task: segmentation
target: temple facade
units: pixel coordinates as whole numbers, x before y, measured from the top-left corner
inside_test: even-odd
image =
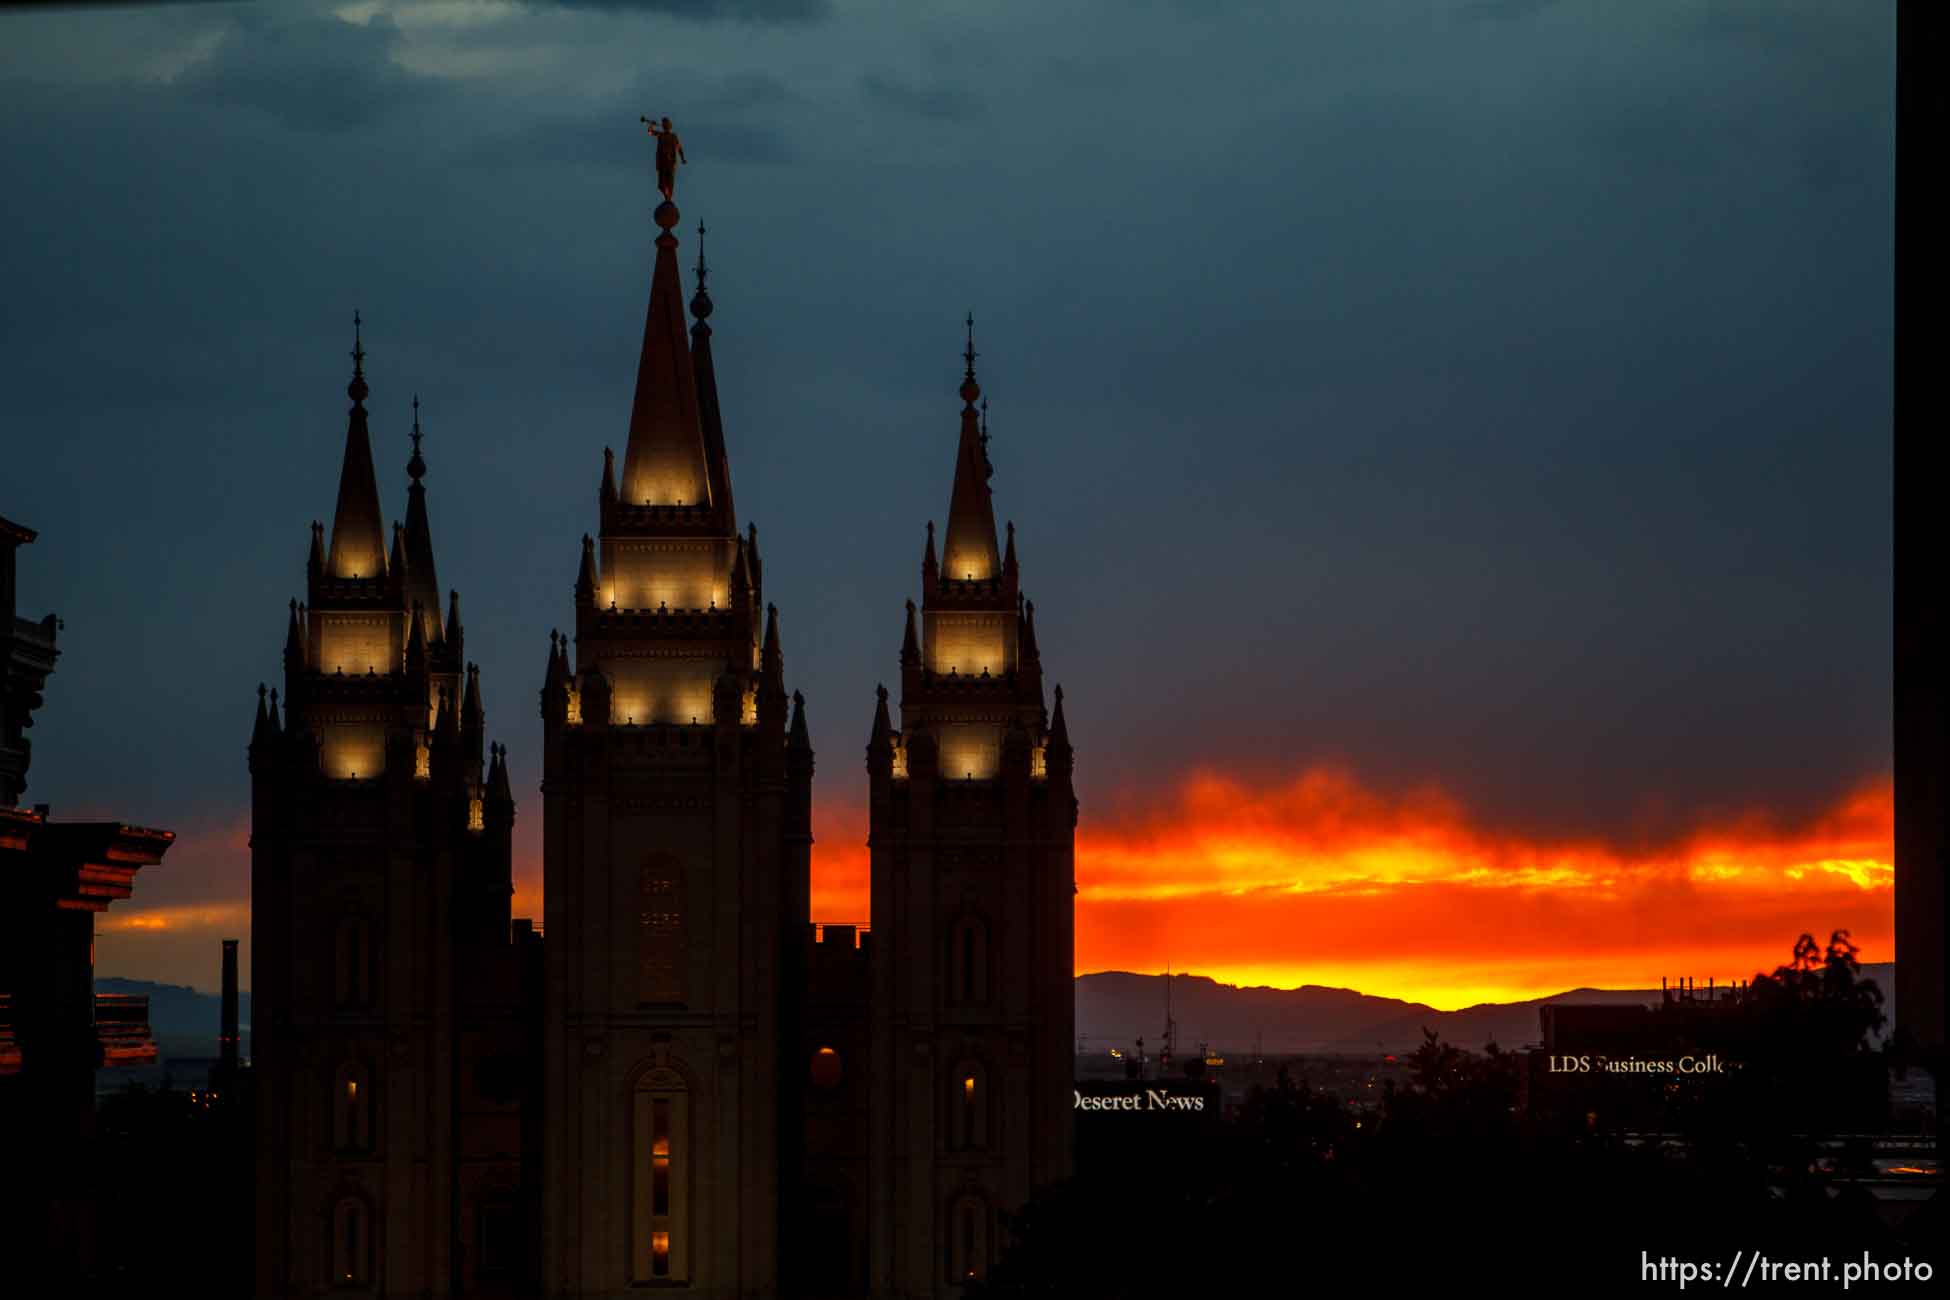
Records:
[[[931,521],[921,567],[922,606],[908,602],[901,654],[900,726],[894,728],[885,687],[879,688],[868,750],[873,957],[871,1008],[873,1091],[867,1147],[872,1290],[881,1296],[951,1295],[986,1272],[999,1247],[1006,1213],[1022,1205],[1035,1188],[1068,1176],[1072,1155],[1074,836],[1073,757],[1059,685],[1047,710],[1033,604],[1022,595],[1014,525],[998,550],[985,424],[978,410],[971,318],[948,521],[939,554]]]
[[[757,527],[737,517],[715,369],[702,228],[688,322],[678,264],[677,207],[659,206],[645,325],[624,452],[603,449],[592,531],[580,538],[568,632],[552,631],[540,684],[544,924],[511,920],[509,854],[514,811],[504,751],[484,746],[480,678],[463,657],[457,596],[441,618],[416,419],[406,521],[385,542],[373,472],[359,347],[333,533],[314,523],[305,601],[289,609],[284,696],[264,693],[252,739],[255,1041],[258,1074],[260,1294],[625,1296],[663,1288],[701,1297],[957,1297],[998,1258],[1011,1212],[1070,1169],[1074,795],[1060,689],[1046,709],[1033,606],[1021,597],[1013,525],[998,548],[972,341],[967,352],[947,533],[937,558],[931,523],[919,607],[908,603],[898,728],[881,689],[867,752],[872,834],[871,926],[814,923],[810,908],[813,753],[806,700],[787,689],[780,610],[767,601]]]
[[[544,1275],[548,1295],[622,1295],[638,1284],[668,1284],[713,1297],[776,1294],[782,1273],[781,1221],[794,1205],[799,1080],[797,1015],[809,904],[812,755],[803,700],[787,700],[778,610],[765,604],[756,529],[739,532],[717,400],[702,263],[688,340],[676,259],[676,207],[660,205],[650,299],[622,472],[605,450],[597,504],[599,535],[582,537],[571,640],[553,636],[542,692],[545,932]]]
[[[523,1153],[534,1146],[533,1008],[524,1009],[524,964],[534,958],[532,928],[510,924],[513,807],[502,749],[485,745],[480,672],[466,661],[458,591],[441,614],[416,405],[405,524],[384,532],[365,404],[364,351],[355,338],[348,422],[332,532],[312,523],[303,600],[288,606],[282,697],[261,687],[249,750],[252,791],[253,1063],[257,1111],[257,1292],[264,1296],[530,1294],[536,1171]]]

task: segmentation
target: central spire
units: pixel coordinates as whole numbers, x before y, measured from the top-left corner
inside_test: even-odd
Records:
[[[362,319],[355,310],[354,372],[346,393],[352,399],[328,564],[329,574],[336,578],[373,578],[385,575],[385,544],[364,401],[370,393],[363,374]]]
[[[975,404],[982,394],[974,372],[973,313],[967,317],[968,340],[964,355],[965,373],[959,392],[964,402],[955,474],[941,564],[941,577],[953,580],[990,580],[998,576],[1000,564],[988,479],[993,473],[986,451],[986,435],[981,426],[981,415]]]
[[[677,207],[666,201],[655,210],[654,218],[659,227],[651,291],[632,410],[620,492],[623,505],[709,505],[711,496],[695,374],[687,341],[676,251],[678,243],[671,231],[679,219]]]

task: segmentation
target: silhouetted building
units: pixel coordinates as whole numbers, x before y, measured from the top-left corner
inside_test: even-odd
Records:
[[[416,410],[405,520],[386,543],[368,433],[363,353],[355,336],[348,425],[332,535],[312,523],[304,600],[288,607],[283,701],[261,688],[249,751],[252,780],[253,1069],[258,1120],[257,1273],[259,1294],[295,1296],[352,1288],[392,1294],[511,1293],[525,1282],[515,1221],[522,1198],[525,1040],[519,958],[510,927],[512,802],[501,748],[487,749],[479,670],[466,662],[458,591],[441,614]]]
[[[86,1277],[92,1273],[91,1166],[96,1068],[155,1061],[146,997],[94,993],[94,915],[131,893],[138,870],[159,863],[175,838],[171,832],[110,822],[66,823],[52,821],[45,803],[30,810],[13,806],[26,784],[30,748],[23,736],[57,657],[55,615],[31,624],[15,614],[16,548],[35,539],[35,532],[0,517],[0,632],[4,680],[0,682],[0,911],[8,931],[0,947],[0,1113],[8,1125],[0,1140],[13,1159],[4,1194],[20,1203],[0,1207],[0,1220],[21,1228],[29,1251],[44,1251],[53,1276]],[[32,1259],[9,1263],[18,1275],[32,1277]]]
[[[210,1083],[219,1091],[227,1093],[234,1087],[240,1067],[239,1040],[239,1000],[238,939],[221,940],[222,948],[219,1041],[219,1058]]]
[[[1539,1007],[1542,1044],[1528,1053],[1519,1085],[1519,1106],[1534,1116],[1571,1120],[1585,1128],[1678,1131],[1730,1114],[1754,1118],[1756,1098],[1771,1099],[1785,1126],[1798,1130],[1862,1132],[1880,1128],[1887,1120],[1887,1070],[1880,1053],[1835,1052],[1835,1045],[1809,1033],[1809,1023],[1772,1015],[1747,984],[1702,988],[1683,980],[1664,989],[1658,1003],[1605,1004],[1545,1003]]]
[[[1945,571],[1940,554],[1941,486],[1935,467],[1946,405],[1938,373],[1940,349],[1936,311],[1946,288],[1946,256],[1941,232],[1949,214],[1939,181],[1946,137],[1946,68],[1950,63],[1950,13],[1926,0],[1903,0],[1898,12],[1895,405],[1895,590],[1894,737],[1896,985],[1894,1007],[1898,1037],[1920,1053],[1937,1076],[1940,1100],[1945,1036],[1946,819],[1950,812],[1945,760],[1950,759],[1950,697],[1946,697],[1944,664],[1950,648],[1943,591]]]

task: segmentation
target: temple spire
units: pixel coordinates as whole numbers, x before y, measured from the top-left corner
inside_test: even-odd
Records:
[[[411,603],[408,640],[405,651],[405,661],[408,672],[422,672],[427,666],[427,642],[425,634],[426,620],[424,616],[425,612],[420,602],[416,600]]]
[[[916,625],[916,605],[909,599],[906,603],[906,617],[901,656],[901,662],[904,666],[920,664],[920,653]]]
[[[965,373],[959,392],[964,404],[948,522],[942,553],[941,575],[951,580],[990,580],[999,576],[1000,564],[988,479],[992,473],[976,401],[982,394],[974,372],[973,313],[967,317],[968,341],[964,355]]]
[[[732,500],[728,462],[711,348],[712,327],[707,322],[714,308],[706,287],[708,269],[704,254],[705,225],[698,225],[698,258],[695,269],[697,288],[689,306],[696,322],[691,328],[691,350],[711,502],[729,528],[735,529],[735,508]]]
[[[439,592],[423,479],[427,468],[421,450],[420,402],[416,393],[413,398],[412,454],[407,466],[409,479],[405,534],[406,575],[405,588],[409,605],[418,602],[424,636],[429,644],[442,638]]]
[[[809,729],[806,714],[805,700],[801,692],[795,690],[792,694],[793,712],[787,739],[788,747],[799,752],[810,752]]]
[[[782,653],[777,606],[768,604],[766,628],[761,653],[761,668],[768,681],[778,678],[782,673]]]
[[[301,622],[299,604],[294,597],[290,602],[287,634],[284,655],[287,672],[302,669],[307,663],[307,650],[305,633]]]
[[[375,578],[385,574],[385,540],[364,401],[369,392],[363,373],[362,318],[355,312],[354,372],[347,389],[351,404],[327,569],[331,578]]]
[[[597,587],[597,563],[594,541],[587,533],[583,537],[577,580],[574,589],[578,602],[594,601]]]
[[[710,491],[695,372],[686,339],[676,257],[677,239],[670,233],[680,216],[674,205],[666,201],[655,210],[655,221],[663,230],[657,238],[652,282],[620,488],[622,502],[627,505],[710,505]]]
[[[404,548],[404,528],[396,519],[392,527],[392,542],[388,572],[394,580],[399,581],[406,577],[408,566]]]

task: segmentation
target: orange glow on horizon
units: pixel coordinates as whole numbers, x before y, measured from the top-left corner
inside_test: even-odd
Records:
[[[1712,822],[1666,844],[1626,846],[1599,838],[1555,841],[1487,828],[1438,788],[1385,796],[1338,769],[1317,766],[1288,779],[1256,782],[1208,770],[1185,777],[1172,797],[1097,811],[1086,805],[1077,840],[1076,970],[1185,971],[1240,985],[1345,987],[1451,1009],[1489,1001],[1516,1001],[1581,987],[1656,988],[1661,975],[1743,980],[1786,961],[1796,934],[1848,928],[1869,962],[1893,957],[1893,795],[1887,776],[1865,782],[1824,812],[1799,824],[1765,810]],[[868,871],[864,809],[816,803],[812,904],[816,919],[867,916]]]

